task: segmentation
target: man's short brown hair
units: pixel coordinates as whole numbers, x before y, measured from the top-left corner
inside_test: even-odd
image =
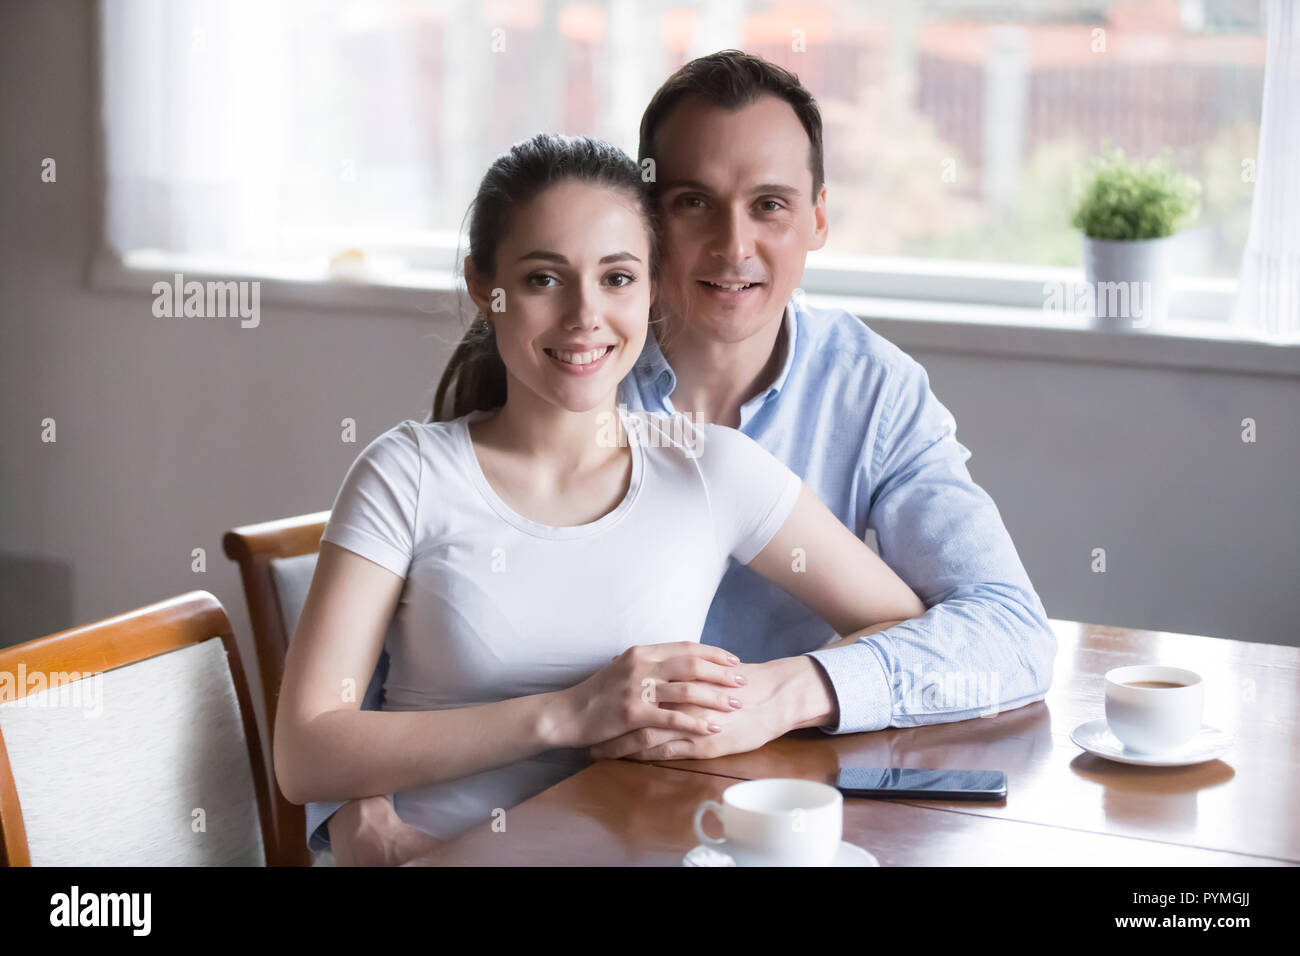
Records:
[[[687,63],[669,77],[653,96],[641,119],[638,158],[643,161],[655,152],[654,141],[655,134],[674,106],[687,97],[694,96],[722,109],[733,110],[750,105],[762,94],[778,96],[790,105],[807,133],[810,143],[809,167],[813,180],[812,198],[815,203],[824,181],[824,152],[821,114],[817,103],[795,74],[758,56],[733,49],[722,51],[695,59]]]

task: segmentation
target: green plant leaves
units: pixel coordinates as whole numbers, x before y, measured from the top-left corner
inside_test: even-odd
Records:
[[[1103,154],[1094,161],[1072,220],[1073,225],[1082,229],[1088,237],[1105,240],[1138,240],[1166,237],[1194,222],[1200,211],[1201,184],[1192,177],[1172,171],[1164,159],[1136,160],[1126,159],[1121,148]]]

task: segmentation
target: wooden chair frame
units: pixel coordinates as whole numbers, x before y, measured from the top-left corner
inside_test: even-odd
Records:
[[[239,565],[256,648],[263,691],[263,706],[272,743],[279,691],[287,650],[292,634],[285,633],[281,606],[272,573],[271,562],[276,559],[318,552],[329,510],[231,529],[223,537],[224,554]],[[271,759],[272,747],[267,747],[267,772],[271,783],[273,823],[276,834],[274,861],[277,865],[311,866],[311,855],[306,844],[306,820],[304,807],[287,800],[276,783]]]
[[[264,850],[270,863],[274,845],[269,782],[250,692],[233,632],[224,608],[215,596],[205,591],[194,591],[133,611],[0,650],[0,670],[15,674],[20,662],[28,672],[72,672],[93,673],[111,670],[218,637],[223,641],[242,721],[259,812]],[[0,732],[0,864],[8,866],[31,866],[30,849],[12,769]],[[26,687],[17,687],[17,696],[26,696]]]

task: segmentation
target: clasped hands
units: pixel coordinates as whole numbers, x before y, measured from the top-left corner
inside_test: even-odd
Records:
[[[723,649],[690,641],[631,647],[585,683],[570,690],[590,703],[612,704],[616,712],[586,723],[587,738],[600,741],[587,747],[594,759],[630,758],[635,760],[704,759],[753,750],[796,726],[790,701],[779,698],[782,681],[778,662],[742,665],[738,658]]]
[[[626,757],[638,760],[703,759],[752,750],[802,724],[796,706],[804,698],[791,689],[799,675],[790,665],[812,668],[809,658],[742,665],[738,658],[715,646],[686,642],[632,646],[582,683],[551,695],[542,735],[551,747],[587,747],[592,759]],[[435,851],[441,842],[402,822],[388,797],[376,796],[350,801],[330,818],[328,828],[336,862],[340,865],[395,865]]]

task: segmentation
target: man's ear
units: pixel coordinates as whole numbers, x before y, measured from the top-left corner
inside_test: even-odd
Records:
[[[490,291],[487,287],[489,280],[479,274],[475,268],[471,257],[467,255],[463,262],[464,271],[468,293],[480,312],[487,314],[489,310]]]
[[[817,200],[813,208],[814,222],[815,227],[809,242],[809,251],[821,249],[825,244],[828,238],[829,226],[826,209],[827,191],[824,184],[818,192]]]

